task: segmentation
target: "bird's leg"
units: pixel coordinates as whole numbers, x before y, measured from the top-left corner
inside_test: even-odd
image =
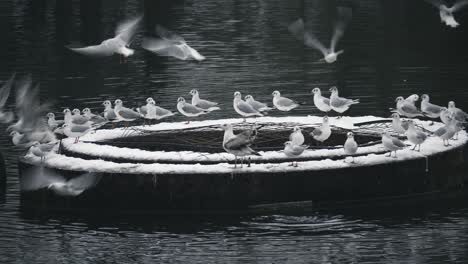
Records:
[[[241,163],[241,168],[243,168],[244,160],[244,156],[242,156]]]
[[[391,157],[392,151],[390,151],[388,156],[387,154],[386,157]]]
[[[237,168],[237,156],[235,156],[235,167],[233,168]]]
[[[243,121],[244,123],[247,122],[246,117],[243,117]]]
[[[293,160],[289,166],[294,166],[294,162]]]
[[[248,167],[251,167],[251,157],[248,157]]]
[[[355,163],[355,159],[353,155],[352,157],[352,163],[354,164]]]
[[[397,158],[397,151],[395,149],[394,153],[395,151],[394,158]]]
[[[432,122],[428,125],[430,126],[434,125],[434,121],[430,121]]]
[[[298,167],[298,164],[296,160],[295,163],[294,167]]]
[[[189,124],[190,121],[189,120],[184,124]]]
[[[416,143],[412,149],[413,151],[416,150],[417,145]]]

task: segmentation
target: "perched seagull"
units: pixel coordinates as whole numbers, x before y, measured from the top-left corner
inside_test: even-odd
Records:
[[[115,108],[114,106],[114,111],[117,118],[119,120],[130,122],[135,120],[141,118],[141,114],[131,109],[124,107],[123,104],[122,100],[118,99],[114,102]]]
[[[69,48],[73,51],[87,56],[102,57],[107,56],[111,56],[114,54],[119,54],[121,59],[125,62],[126,58],[134,54],[134,50],[129,48],[129,46],[137,30],[139,22],[140,22],[142,17],[140,16],[129,20],[122,23],[118,25],[115,31],[115,37],[102,41],[101,44],[79,48]]]
[[[63,126],[63,133],[68,137],[75,138],[75,142],[73,143],[78,143],[80,137],[81,137],[94,130],[96,128],[88,124],[80,125],[79,125],[71,123],[72,124],[65,123]]]
[[[81,115],[81,111],[78,109],[76,108],[72,110],[72,123],[79,124],[83,124],[90,123],[90,122],[89,118],[83,115]]]
[[[111,101],[107,100],[103,102],[103,106],[105,107],[104,112],[104,116],[107,120],[113,122],[117,122],[121,120],[118,120],[114,110],[112,107],[112,105]]]
[[[415,105],[415,104],[419,99],[419,95],[415,94],[411,94],[413,95],[408,96],[405,100],[410,103],[414,105]]]
[[[192,96],[192,105],[201,108],[210,112],[212,111],[219,110],[218,103],[209,101],[208,100],[200,99],[198,90],[197,89],[193,89],[189,92]]]
[[[233,129],[231,124],[226,124],[221,126],[224,130],[223,143],[223,147],[225,151],[235,156],[235,168],[237,168],[237,157],[242,157],[241,167],[242,169],[243,165],[244,157],[252,155],[260,156],[260,154],[252,149],[250,147],[254,140],[256,136],[256,130],[250,130],[244,131],[236,135],[234,134]],[[250,167],[250,163],[249,161],[248,167]]]
[[[320,42],[316,36],[309,32],[305,31],[304,23],[302,19],[299,19],[292,23],[288,28],[291,33],[297,38],[302,41],[303,41],[306,46],[314,48],[322,53],[324,57],[323,60],[328,63],[332,63],[336,61],[338,56],[344,52],[343,50],[336,51],[336,47],[340,39],[344,34],[345,29],[352,17],[352,9],[344,7],[337,7],[337,13],[338,17],[334,27],[334,30],[329,49],[328,49]]]
[[[409,122],[407,121],[402,121],[398,113],[394,113],[391,115],[392,119],[392,129],[399,134],[405,134],[409,126]]]
[[[446,107],[443,107],[443,108],[440,113],[440,118],[442,122],[446,125],[449,124],[452,119],[452,113],[450,113]]]
[[[14,73],[11,78],[7,81],[4,83],[0,89],[0,123],[4,123],[4,124],[12,122],[14,118],[14,114],[12,112],[8,111],[9,112],[4,112],[3,109],[4,108],[10,94],[11,88],[13,84],[15,75]]]
[[[166,29],[159,25],[156,28],[156,33],[159,35],[160,39],[152,38],[145,38],[142,43],[142,47],[147,50],[151,52],[155,53],[161,56],[169,56],[177,58],[183,60],[195,60],[200,61],[205,60],[205,57],[201,55],[198,51],[189,46],[183,38],[177,34]]]
[[[136,109],[138,113],[139,113],[146,119],[156,119],[156,111],[155,102],[153,98],[150,97],[146,99],[146,105],[140,107]]]
[[[395,111],[401,116],[405,116],[411,118],[413,118],[419,116],[423,116],[423,113],[420,111],[418,109],[414,104],[406,100],[402,97],[401,96],[396,98],[396,110],[393,111]]]
[[[50,111],[47,115],[48,120],[47,121],[48,125],[51,130],[53,130],[60,126],[64,124],[66,122],[63,120],[56,120],[55,118],[55,114],[51,112]]]
[[[434,119],[435,118],[439,118],[442,110],[445,108],[441,106],[440,106],[430,103],[430,98],[427,94],[423,94],[421,97],[421,110],[424,114],[426,116]]]
[[[449,142],[450,139],[454,137],[454,136],[457,132],[457,128],[456,128],[458,123],[453,116],[453,114],[452,114],[450,122],[444,126],[441,127],[435,131],[434,130],[434,135],[435,135],[442,139],[443,141],[444,146],[449,147],[447,146],[451,146]]]
[[[357,152],[358,148],[358,144],[357,143],[354,139],[354,135],[352,132],[348,132],[347,135],[347,139],[344,144],[344,151],[346,155],[353,155]],[[352,163],[355,163],[354,158],[354,156],[352,156]]]
[[[240,92],[236,91],[234,94],[233,107],[237,113],[243,117],[244,118],[244,122],[246,122],[246,117],[258,116],[259,117],[263,116],[263,114],[261,113],[252,106],[246,102],[242,100],[242,97]]]
[[[66,180],[64,176],[60,175],[55,171],[42,167],[36,168],[32,168],[26,171],[23,175],[21,183],[21,190],[26,191],[33,191],[45,188],[60,196],[77,196],[81,194],[85,191],[97,185],[101,177],[94,173],[85,173],[67,180]]]
[[[288,141],[284,143],[285,147],[284,148],[284,154],[288,157],[297,157],[301,155],[308,147],[307,145],[296,145],[291,142],[292,141]],[[293,160],[292,163],[291,162],[290,166],[298,167],[297,160],[295,164]]]
[[[330,98],[330,105],[333,110],[341,114],[349,109],[350,106],[354,104],[358,104],[359,103],[359,99],[354,100],[352,99],[347,99],[339,96],[337,86],[336,88],[335,86],[330,88],[331,95]]]
[[[183,115],[187,117],[196,117],[205,114],[209,113],[209,112],[205,110],[195,106],[189,103],[187,103],[183,97],[179,97],[177,101],[177,108],[179,112]],[[189,122],[190,121],[187,121],[187,125]]]
[[[400,150],[406,147],[406,146],[402,141],[397,138],[390,136],[390,134],[386,131],[382,133],[382,143],[385,149],[390,151],[388,157],[391,157],[391,154],[394,150],[395,154],[394,158],[396,158],[396,154],[397,150]]]
[[[459,24],[455,19],[453,15],[453,13],[460,10],[465,7],[468,3],[468,1],[466,0],[459,0],[457,1],[449,8],[444,0],[425,0],[437,8],[439,11],[441,22],[445,23],[448,26],[454,28],[459,26]]]
[[[305,140],[300,127],[296,126],[295,126],[292,133],[290,134],[289,138],[290,142],[294,145],[301,145],[303,144]]]
[[[272,93],[273,97],[273,104],[278,110],[287,112],[299,106],[299,104],[292,100],[288,98],[284,97],[282,97],[279,91],[275,91]]]
[[[421,144],[427,139],[427,135],[421,131],[415,128],[414,122],[410,121],[409,124],[408,130],[406,131],[406,135],[409,141],[414,144],[414,146],[412,150],[416,150],[416,147],[420,146],[419,147],[417,151],[420,151]]]
[[[321,111],[326,113],[330,111],[332,109],[330,105],[330,99],[327,98],[321,95],[321,91],[319,88],[315,88],[311,91],[314,95],[313,99],[315,107],[319,109]]]
[[[266,112],[272,110],[273,108],[268,107],[268,105],[255,100],[252,95],[246,95],[245,98],[246,103],[247,103],[253,107],[256,110],[260,112]]]
[[[95,125],[103,125],[108,122],[107,119],[99,115],[93,114],[90,109],[91,108],[84,108],[82,112],[84,117],[86,118]]]
[[[169,117],[174,115],[176,114],[171,111],[166,109],[158,106],[159,105],[155,105],[156,113],[156,120],[161,120],[161,119]]]
[[[49,153],[53,151],[57,144],[57,142],[53,143],[46,144],[42,144],[36,141],[37,142],[34,142],[30,148],[30,152],[34,155],[41,158],[41,164],[45,159],[45,158]]]
[[[453,118],[458,122],[465,123],[467,118],[468,118],[468,114],[462,110],[456,107],[454,101],[450,101],[448,104],[448,111],[451,113],[453,113]]]
[[[314,139],[322,143],[330,137],[331,133],[330,125],[329,124],[329,120],[327,116],[324,116],[323,118],[323,122],[321,126],[314,129],[310,134]]]

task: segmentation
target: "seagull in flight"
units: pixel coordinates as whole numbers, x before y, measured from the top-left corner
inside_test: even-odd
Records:
[[[127,57],[134,55],[134,50],[129,47],[137,30],[139,23],[142,19],[142,15],[137,17],[123,22],[118,25],[115,31],[115,37],[102,41],[99,45],[95,45],[78,48],[69,48],[73,51],[87,56],[100,57],[112,56],[114,54],[119,54],[122,62],[126,62]]]
[[[425,1],[431,4],[439,10],[439,14],[440,16],[441,22],[446,24],[448,26],[454,28],[458,27],[460,25],[455,19],[453,13],[454,13],[462,9],[467,5],[468,5],[468,0],[459,0],[454,3],[451,7],[448,7],[446,1],[442,0],[427,0]]]

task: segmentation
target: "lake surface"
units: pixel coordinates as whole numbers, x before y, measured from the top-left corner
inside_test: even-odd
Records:
[[[127,106],[135,107],[143,104],[148,95],[154,97],[159,105],[175,110],[177,96],[190,97],[188,91],[198,88],[202,97],[223,103],[223,110],[205,116],[210,119],[236,116],[232,106],[232,96],[235,91],[253,95],[259,100],[271,103],[271,92],[277,90],[289,97],[305,103],[291,113],[295,115],[319,114],[312,104],[311,88],[319,87],[325,90],[336,84],[342,96],[362,99],[348,114],[388,116],[396,96],[429,93],[434,103],[444,104],[453,99],[459,107],[468,109],[468,50],[468,11],[462,11],[455,16],[462,26],[454,30],[443,26],[435,9],[423,1],[391,0],[334,1],[232,0],[223,1],[209,0],[178,1],[50,0],[0,1],[0,30],[2,37],[0,44],[0,80],[6,80],[15,71],[19,76],[29,73],[41,84],[41,96],[45,100],[53,102],[55,111],[59,113],[66,107],[100,111],[102,100],[121,98]],[[468,204],[467,200],[448,201],[444,204],[380,210],[373,208],[367,210],[338,212],[299,212],[286,215],[180,218],[116,216],[108,217],[49,215],[29,215],[20,212],[17,158],[21,151],[14,149],[6,133],[0,133],[0,147],[6,161],[7,185],[4,202],[0,204],[0,263],[316,263],[466,263],[468,258]],[[336,4],[353,5],[354,17],[339,45],[345,52],[335,64],[323,64],[319,53],[304,46],[289,34],[286,26],[299,17],[304,17],[308,27],[327,44],[330,37]],[[66,50],[65,45],[95,44],[113,35],[116,22],[141,13],[145,15],[141,32],[133,44],[137,51],[126,64],[119,64],[119,58],[89,59]],[[151,36],[157,22],[179,33],[208,60],[199,63],[160,57],[144,51],[139,46],[143,35]],[[14,98],[10,98],[8,106],[13,107]],[[273,112],[272,116],[285,115]]]

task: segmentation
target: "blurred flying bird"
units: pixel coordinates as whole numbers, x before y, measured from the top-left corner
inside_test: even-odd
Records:
[[[11,88],[12,87],[14,82],[15,74],[13,74],[8,81],[5,82],[0,89],[0,123],[4,123],[4,124],[12,122],[14,120],[14,116],[13,112],[7,111],[9,112],[4,112],[4,108],[10,94]]]
[[[427,0],[425,1],[431,4],[439,10],[439,14],[440,16],[441,22],[446,24],[448,26],[454,28],[459,26],[459,24],[455,19],[453,13],[457,12],[463,8],[468,4],[468,0],[459,0],[454,3],[450,8],[447,5],[446,1],[442,0]]]

